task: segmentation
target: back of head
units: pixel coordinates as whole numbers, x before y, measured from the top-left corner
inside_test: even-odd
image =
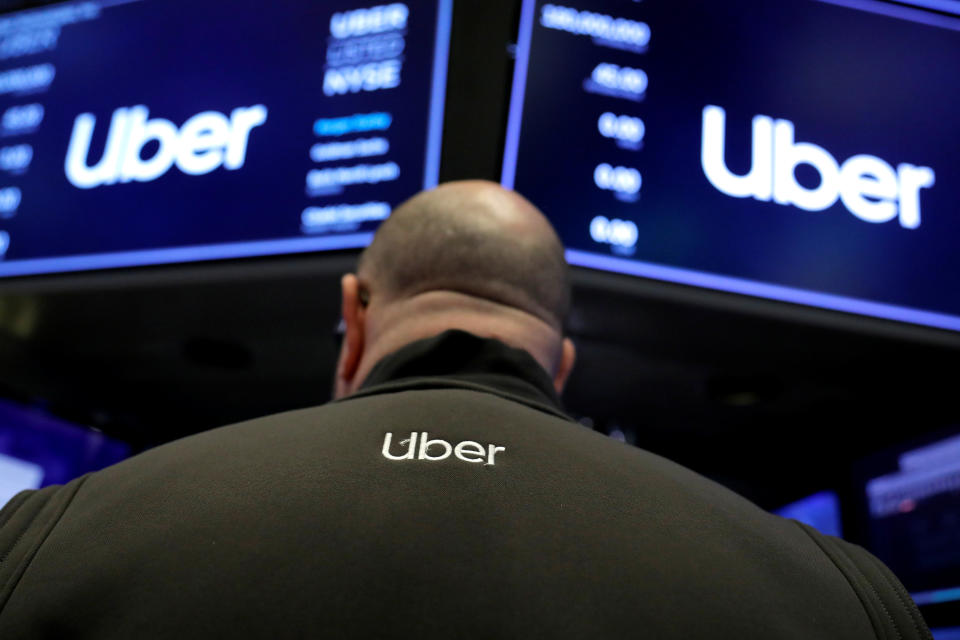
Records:
[[[481,181],[446,183],[431,191],[422,192],[401,205],[381,227],[371,245],[360,258],[359,275],[375,284],[379,292],[399,300],[432,291],[451,291],[527,312],[559,330],[569,306],[569,283],[562,245],[552,227],[533,205],[518,195],[493,183]]]
[[[562,244],[547,219],[529,201],[495,183],[483,181],[450,182],[419,194],[400,205],[379,229],[372,244],[362,254],[357,275],[347,274],[343,281],[343,315],[346,333],[338,364],[335,395],[340,398],[358,389],[373,366],[382,358],[408,344],[454,328],[494,339],[528,352],[551,376],[560,391],[574,362],[574,345],[561,334],[569,303],[568,269]]]

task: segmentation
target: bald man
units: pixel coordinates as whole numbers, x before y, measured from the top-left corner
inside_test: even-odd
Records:
[[[569,296],[562,247],[544,217],[524,199],[491,183],[464,181],[418,195],[397,209],[361,257],[357,274],[343,277],[342,305],[345,333],[336,373],[336,400],[328,405],[233,425],[168,444],[60,487],[21,493],[0,513],[0,638],[628,638],[689,639],[698,638],[929,638],[922,619],[895,577],[865,551],[770,514],[683,468],[580,427],[565,415],[557,398],[574,363],[574,347],[561,333]]]
[[[349,274],[342,278],[342,312],[346,331],[337,371],[335,396],[339,398],[356,391],[379,360],[409,343],[453,328],[492,338],[528,352],[552,378],[555,390],[560,393],[575,361],[574,343],[562,336],[562,326],[569,304],[567,268],[561,243],[544,215],[521,196],[486,181],[466,181],[443,185],[430,192],[421,193],[399,207],[381,227],[370,247],[362,254],[357,275]]]

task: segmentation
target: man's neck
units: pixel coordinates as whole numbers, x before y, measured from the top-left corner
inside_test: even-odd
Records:
[[[513,347],[527,351],[552,378],[557,365],[562,337],[555,329],[535,316],[513,308],[451,291],[432,291],[401,300],[389,301],[379,306],[374,302],[367,310],[364,353],[352,385],[354,391],[358,388],[372,369],[382,358],[412,342],[434,336],[451,329],[459,329],[480,337],[493,338]]]

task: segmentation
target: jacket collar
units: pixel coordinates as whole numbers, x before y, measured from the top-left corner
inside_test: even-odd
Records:
[[[460,330],[449,330],[430,338],[413,342],[380,360],[370,372],[358,391],[344,400],[355,397],[413,389],[436,388],[467,388],[499,395],[564,418],[570,419],[563,411],[561,402],[548,375],[527,351],[510,347],[496,339],[482,338]]]

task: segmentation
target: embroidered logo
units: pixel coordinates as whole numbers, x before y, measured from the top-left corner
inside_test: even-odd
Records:
[[[391,452],[393,433],[389,432],[385,434],[382,450],[383,458],[396,461],[410,460],[441,461],[453,455],[464,462],[473,463],[482,463],[486,466],[495,466],[495,457],[497,453],[505,451],[505,447],[492,444],[484,446],[477,442],[467,440],[455,445],[441,439],[429,439],[428,432],[411,432],[409,437],[399,441],[397,445],[402,449],[398,456]]]

